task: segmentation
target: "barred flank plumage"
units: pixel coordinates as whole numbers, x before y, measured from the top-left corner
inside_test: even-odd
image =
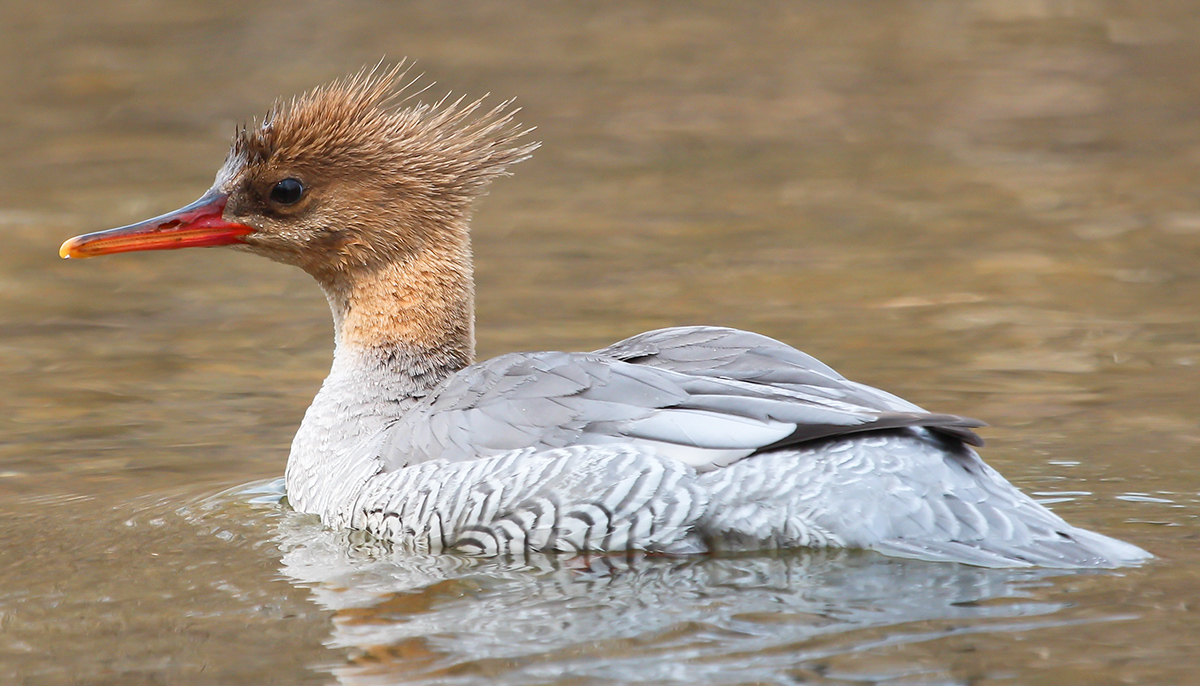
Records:
[[[539,452],[529,448],[478,460],[454,462],[435,459],[375,478],[362,493],[354,524],[410,550],[421,552],[451,551],[488,555],[546,551],[574,552],[643,550],[682,553],[703,551],[694,526],[709,503],[706,495],[695,482],[695,472],[674,461],[626,447],[579,446]]]
[[[518,555],[534,551],[585,552],[641,550],[676,554],[804,547],[856,547],[898,556],[990,566],[1114,567],[1146,559],[1144,551],[1119,541],[1073,527],[1007,483],[965,446],[947,449],[947,440],[922,429],[907,429],[825,440],[805,447],[770,452],[704,473],[652,451],[628,446],[581,446],[540,451],[525,449],[477,460],[424,462],[376,477],[360,495],[353,524],[413,552]]]

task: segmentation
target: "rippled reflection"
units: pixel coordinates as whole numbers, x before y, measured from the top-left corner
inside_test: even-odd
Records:
[[[416,556],[397,553],[360,533],[325,531],[309,517],[289,513],[278,525],[284,575],[312,589],[314,602],[334,612],[330,646],[352,650],[349,661],[334,671],[343,683],[516,684],[579,683],[793,683],[819,673],[828,681],[853,681],[869,672],[876,678],[900,677],[902,673],[880,673],[872,658],[888,648],[966,633],[1019,631],[1079,621],[1055,615],[1067,605],[1030,599],[1030,592],[1056,573],[1042,570],[994,570],[892,559],[868,553],[799,551],[784,556],[721,558],[534,557],[522,560],[479,559],[450,556]],[[849,672],[837,676],[827,671],[833,657],[849,657]]]

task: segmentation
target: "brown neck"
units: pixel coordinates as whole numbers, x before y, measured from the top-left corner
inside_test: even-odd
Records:
[[[451,239],[428,243],[415,253],[368,270],[334,276],[316,276],[330,303],[335,325],[337,354],[365,355],[395,361],[404,368],[393,368],[394,373],[409,377],[419,386],[430,385],[474,362],[474,289],[469,241],[465,231]]]

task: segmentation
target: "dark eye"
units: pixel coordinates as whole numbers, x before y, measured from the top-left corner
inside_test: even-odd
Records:
[[[270,200],[281,205],[290,205],[294,204],[300,200],[304,192],[304,188],[300,181],[294,178],[286,178],[276,183],[270,192]]]

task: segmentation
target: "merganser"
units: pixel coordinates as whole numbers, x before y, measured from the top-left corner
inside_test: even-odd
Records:
[[[315,278],[329,300],[336,331],[332,367],[294,437],[286,470],[287,499],[297,511],[318,515],[329,526],[363,529],[405,550],[493,555],[533,551],[698,553],[817,546],[864,548],[890,555],[988,566],[1113,567],[1138,563],[1152,556],[1136,546],[1072,526],[1009,483],[976,455],[978,420],[929,412],[892,394],[846,379],[814,358],[769,337],[727,328],[698,326],[650,331],[590,353],[513,353],[475,364],[472,265],[468,229],[473,200],[537,147],[515,123],[509,102],[485,111],[479,99],[395,104],[411,83],[400,66],[361,72],[275,106],[262,123],[241,127],[212,187],[196,203],[141,223],[71,238],[59,253],[72,259],[130,251],[228,245],[299,267]]]

